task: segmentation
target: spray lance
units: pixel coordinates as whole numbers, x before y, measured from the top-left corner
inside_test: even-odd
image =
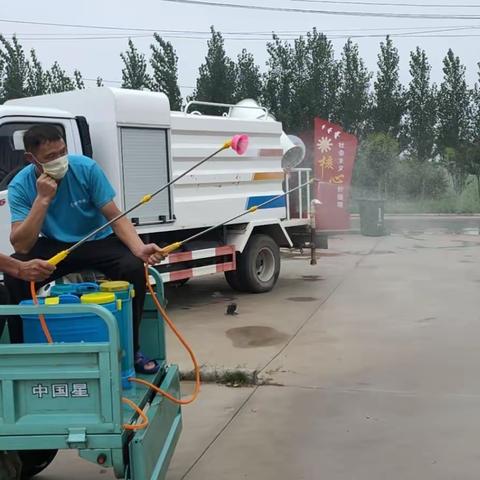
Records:
[[[161,252],[166,255],[176,250],[185,244],[218,228],[223,226],[248,214],[253,213],[265,206],[302,188],[311,184],[316,180],[314,178],[285,192],[259,204],[260,205],[253,206],[234,216],[213,226],[203,230],[181,241],[172,243],[162,248]]]
[[[62,261],[73,251],[92,238],[98,233],[111,225],[120,219],[126,216],[134,210],[143,205],[149,202],[160,193],[175,183],[195,169],[221,152],[230,148],[240,155],[244,154],[248,146],[248,136],[243,134],[234,136],[223,144],[218,150],[209,155],[174,179],[173,179],[154,192],[143,196],[141,200],[131,207],[113,218],[103,225],[91,232],[83,238],[67,249],[59,252],[47,261],[52,265],[57,265]]]

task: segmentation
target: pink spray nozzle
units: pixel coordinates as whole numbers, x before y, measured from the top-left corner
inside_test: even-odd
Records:
[[[231,142],[231,148],[239,155],[243,155],[246,151],[248,147],[249,139],[247,135],[243,134],[239,134],[232,137]]]

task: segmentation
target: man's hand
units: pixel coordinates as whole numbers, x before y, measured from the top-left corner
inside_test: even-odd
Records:
[[[37,193],[39,198],[44,201],[48,203],[55,197],[57,190],[58,185],[56,181],[45,173],[42,173],[38,178],[36,183],[37,185]]]
[[[19,263],[17,276],[21,279],[27,281],[41,281],[46,279],[50,277],[55,270],[57,268],[44,260],[35,259],[33,260],[22,262],[21,260]]]
[[[138,258],[142,259],[144,263],[146,263],[150,265],[154,265],[159,263],[167,256],[162,253],[161,248],[157,245],[153,243],[149,244],[143,244],[135,254]]]

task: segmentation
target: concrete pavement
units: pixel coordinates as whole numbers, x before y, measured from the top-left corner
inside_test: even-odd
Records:
[[[442,228],[409,229],[380,239],[349,235],[332,239],[331,248],[315,268],[294,254],[286,254],[278,287],[270,295],[234,295],[219,276],[201,280],[169,293],[171,315],[192,343],[202,363],[228,369],[243,368],[255,370],[271,384],[237,389],[205,384],[199,402],[184,409],[184,430],[172,464],[168,480],[246,479],[307,480],[477,479],[480,463],[477,441],[480,430],[480,321],[478,291],[480,280],[480,237],[460,229],[458,235]],[[109,478],[109,474],[64,454],[40,477],[44,479]],[[188,371],[188,361],[170,338],[170,357]],[[237,302],[239,316],[224,315],[227,304]],[[84,476],[75,477],[75,472],[84,472]]]

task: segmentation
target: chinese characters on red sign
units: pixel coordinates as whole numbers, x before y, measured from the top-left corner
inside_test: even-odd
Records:
[[[323,203],[316,208],[316,230],[346,230],[350,228],[350,216],[348,210],[348,202],[352,176],[357,147],[357,140],[355,136],[347,133],[339,126],[316,117],[315,122],[315,144],[314,173],[317,180],[316,185],[316,198]]]

